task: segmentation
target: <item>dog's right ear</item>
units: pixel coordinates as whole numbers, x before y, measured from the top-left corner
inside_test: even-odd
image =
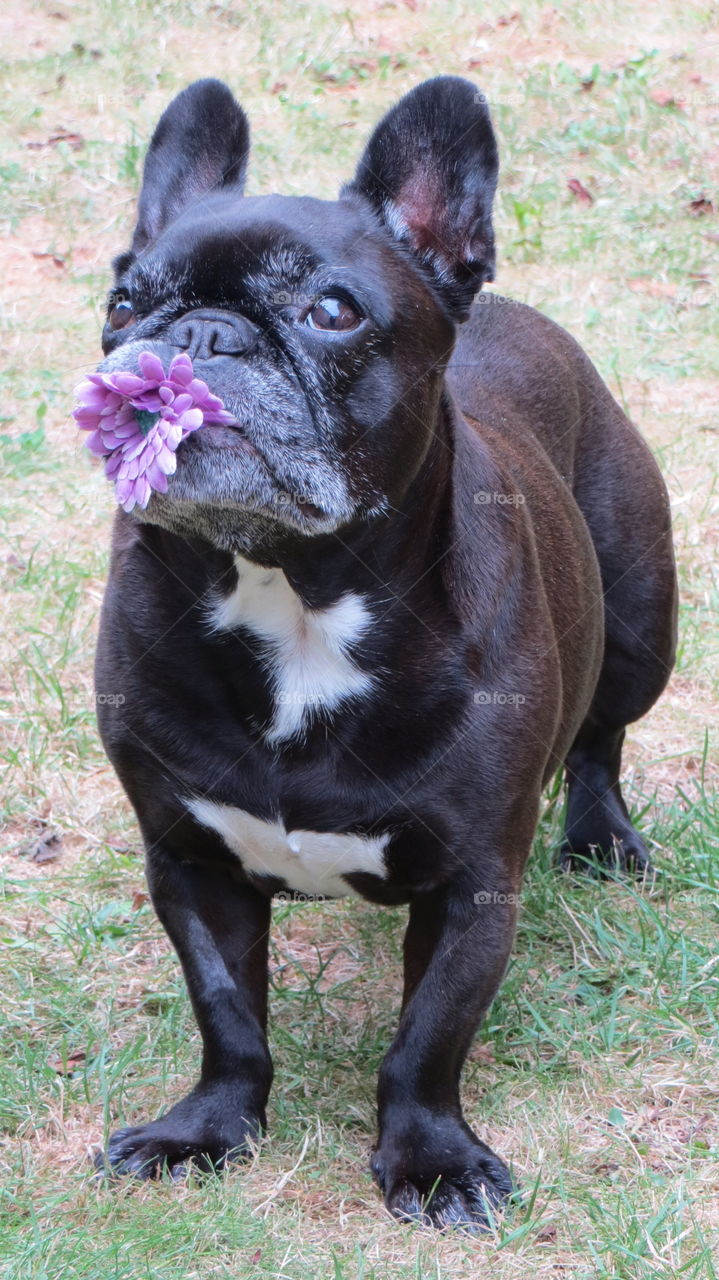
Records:
[[[133,258],[156,238],[178,215],[185,207],[213,189],[235,188],[239,197],[242,193],[250,144],[249,127],[245,114],[226,85],[217,79],[202,79],[193,83],[174,98],[161,117],[153,135],[144,165],[143,183],[139,200],[137,225],[134,232],[130,253]]]

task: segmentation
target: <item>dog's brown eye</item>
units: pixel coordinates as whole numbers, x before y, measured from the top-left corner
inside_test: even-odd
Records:
[[[119,330],[125,327],[135,319],[134,310],[130,301],[126,299],[116,302],[111,309],[108,318],[109,327],[113,330]]]
[[[310,327],[320,330],[330,330],[335,331],[352,329],[358,326],[360,322],[360,316],[348,303],[337,297],[330,296],[323,298],[314,305],[306,317],[306,322]]]

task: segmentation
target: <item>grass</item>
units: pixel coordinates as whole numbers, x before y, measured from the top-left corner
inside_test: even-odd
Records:
[[[719,1240],[718,1010],[719,822],[716,743],[707,728],[717,723],[717,441],[716,437],[717,223],[710,174],[719,97],[708,6],[659,0],[654,5],[502,3],[301,4],[282,13],[269,4],[35,1],[3,38],[0,169],[3,196],[2,413],[0,417],[0,578],[6,626],[0,652],[2,1055],[0,1066],[0,1273],[4,1280],[162,1280],[166,1277],[407,1280],[478,1275],[584,1280],[716,1277]],[[485,1239],[436,1238],[387,1220],[365,1167],[374,1124],[374,1080],[398,1013],[402,911],[379,911],[360,902],[276,907],[272,955],[272,1045],[277,1070],[268,1137],[255,1162],[212,1180],[110,1191],[92,1178],[89,1157],[110,1126],[150,1115],[181,1094],[196,1070],[199,1044],[177,965],[144,896],[138,833],[96,738],[90,666],[107,558],[111,494],[83,456],[68,416],[72,385],[95,361],[109,258],[126,244],[147,135],[171,93],[198,74],[219,74],[235,88],[250,113],[255,141],[249,188],[334,195],[379,113],[416,81],[443,70],[467,74],[483,87],[495,118],[503,164],[497,213],[501,288],[544,309],[578,336],[650,441],[669,478],[683,588],[678,670],[657,709],[631,732],[627,762],[628,800],[654,845],[661,874],[653,888],[559,878],[550,866],[561,818],[561,793],[549,796],[522,902],[520,930],[510,972],[471,1053],[465,1079],[466,1110],[479,1134],[514,1163],[524,1199]],[[54,860],[34,861],[27,847],[55,831]],[[582,203],[566,185],[576,178],[593,198]]]

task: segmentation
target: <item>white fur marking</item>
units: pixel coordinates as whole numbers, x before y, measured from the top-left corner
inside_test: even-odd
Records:
[[[294,891],[316,895],[338,897],[355,893],[343,877],[355,872],[368,872],[386,879],[387,871],[383,854],[390,835],[375,837],[296,830],[288,833],[281,821],[264,821],[239,808],[196,797],[187,801],[188,808],[199,822],[217,832],[232,852],[236,854],[249,874],[278,876]]]
[[[309,610],[292,588],[281,570],[261,568],[238,556],[235,560],[239,582],[230,594],[215,602],[211,612],[211,626],[217,630],[248,627],[265,645],[275,699],[275,713],[266,737],[271,743],[291,739],[303,731],[316,708],[334,709],[346,699],[367,694],[374,683],[370,675],[358,669],[348,655],[348,646],[357,641],[370,624],[372,617],[362,597],[349,591],[324,610]]]

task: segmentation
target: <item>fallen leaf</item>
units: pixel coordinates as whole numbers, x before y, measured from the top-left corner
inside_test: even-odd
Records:
[[[678,106],[679,104],[671,91],[656,89],[650,92],[650,99],[656,104],[662,107]]]
[[[49,1059],[48,1063],[52,1070],[59,1075],[68,1076],[72,1075],[86,1060],[86,1051],[78,1050],[67,1056],[66,1059],[58,1057]]]
[[[29,142],[26,145],[27,149],[38,150],[48,147],[54,147],[63,142],[67,143],[71,149],[76,150],[82,149],[85,144],[84,138],[77,133],[63,131],[52,135],[43,141]]]
[[[251,1264],[259,1262],[261,1258],[262,1254],[262,1250],[258,1248],[249,1260]]]
[[[55,266],[61,269],[65,269],[65,259],[58,255],[48,252],[33,251],[32,256],[37,259],[51,259]]]
[[[644,294],[656,298],[672,298],[676,296],[678,292],[678,286],[668,281],[655,280],[641,277],[627,281],[630,290],[636,293]]]
[[[144,905],[150,901],[149,893],[141,890],[137,890],[133,892],[132,901],[132,910],[137,911]]]
[[[536,1237],[537,1242],[543,1242],[552,1243],[556,1241],[557,1237],[557,1227],[551,1224],[548,1224],[539,1231]]]
[[[580,180],[573,178],[566,183],[568,188],[584,207],[588,207],[592,205],[594,201],[593,197]]]
[[[19,851],[19,856],[28,858],[37,864],[42,864],[56,860],[62,855],[62,839],[58,832],[51,829],[47,829],[34,836],[23,844]]]
[[[702,194],[690,202],[687,207],[693,216],[701,216],[706,214],[710,214],[714,212],[714,206],[712,200]]]

